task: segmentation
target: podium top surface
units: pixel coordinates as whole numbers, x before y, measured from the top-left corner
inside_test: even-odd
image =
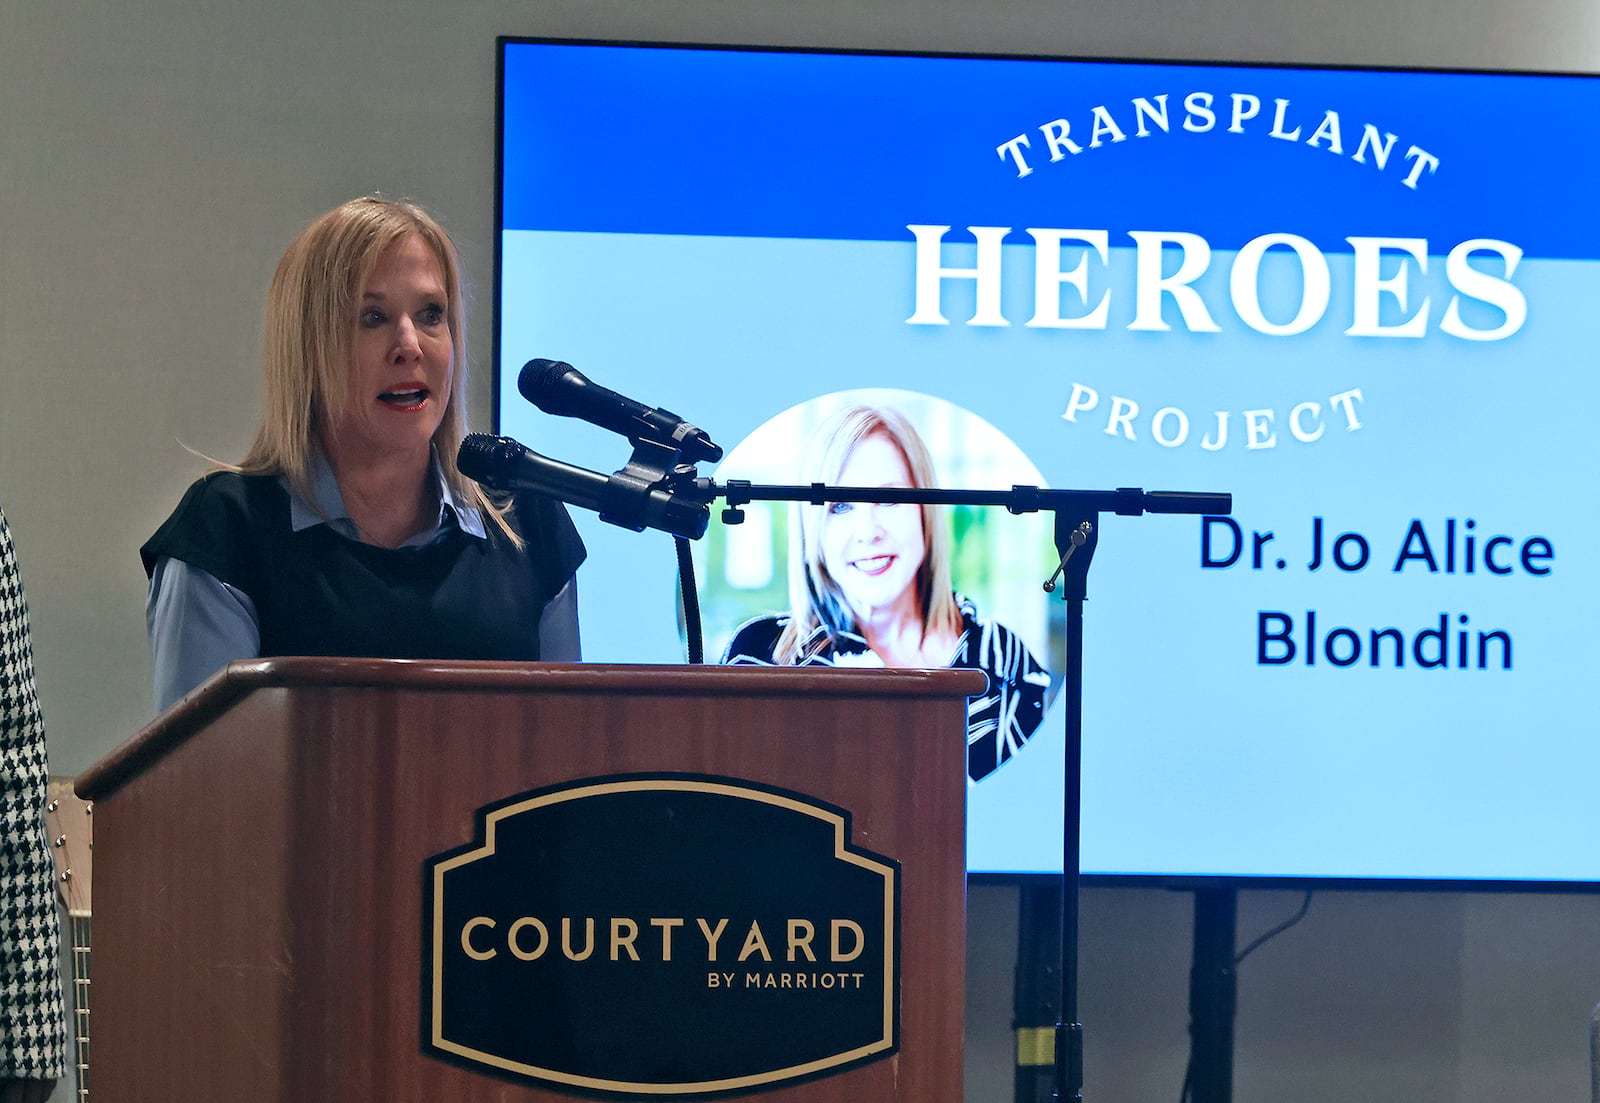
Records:
[[[511,693],[598,693],[670,695],[796,695],[846,697],[972,697],[985,691],[988,679],[981,671],[966,669],[842,669],[827,667],[802,667],[575,664],[311,657],[283,657],[232,662],[78,777],[75,788],[88,801],[111,794],[127,779],[253,693],[270,689],[319,690],[346,688],[374,688],[423,693],[466,690]]]

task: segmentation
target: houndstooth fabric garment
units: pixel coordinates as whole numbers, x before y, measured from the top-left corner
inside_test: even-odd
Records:
[[[44,733],[36,688],[27,609],[8,525],[0,509],[0,1078],[51,1079],[64,1075],[65,1025],[59,968],[60,929],[54,894],[54,869],[43,824],[47,774]]]

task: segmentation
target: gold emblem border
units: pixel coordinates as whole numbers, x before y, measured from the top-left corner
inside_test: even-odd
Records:
[[[431,1042],[437,1049],[492,1067],[552,1082],[588,1089],[654,1095],[673,1095],[718,1092],[763,1086],[822,1072],[892,1049],[894,1031],[897,921],[893,866],[849,851],[845,816],[791,797],[730,783],[671,778],[667,779],[625,779],[561,790],[498,809],[485,819],[484,845],[436,865],[433,876],[433,908]],[[581,1076],[513,1061],[446,1039],[442,1028],[444,933],[444,878],[447,873],[495,854],[498,822],[539,807],[609,794],[644,791],[695,792],[718,794],[778,806],[831,824],[834,831],[834,858],[862,868],[882,877],[885,937],[882,1036],[868,1044],[821,1059],[753,1075],[687,1083],[642,1083]]]

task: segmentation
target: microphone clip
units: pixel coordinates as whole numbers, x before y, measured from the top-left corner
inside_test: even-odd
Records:
[[[635,448],[627,464],[607,481],[600,495],[599,520],[638,532],[647,528],[644,518],[665,511],[669,531],[690,534],[691,539],[703,535],[709,523],[709,503],[715,495],[711,480],[699,478],[695,465],[681,462],[680,448],[654,440],[641,438],[634,441]]]

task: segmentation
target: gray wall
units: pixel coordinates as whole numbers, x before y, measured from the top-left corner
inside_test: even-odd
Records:
[[[8,2],[0,27],[0,286],[0,497],[12,521],[32,604],[42,688],[56,772],[78,773],[151,715],[136,548],[201,468],[183,447],[230,459],[243,449],[258,398],[254,361],[261,298],[275,258],[301,224],[341,200],[371,190],[421,199],[457,234],[484,307],[491,277],[493,40],[496,34],[1384,65],[1600,71],[1600,6],[1592,0],[1209,0],[990,0],[989,4],[938,0],[465,0],[461,3],[147,0],[142,4]],[[1600,898],[1325,893],[1305,923],[1251,959],[1242,976],[1237,1077],[1240,1103],[1348,1099],[1410,1103],[1583,1098],[1587,1010],[1600,994]],[[1085,899],[1083,1018],[1088,1027],[1089,1100],[1176,1099],[1183,1072],[1189,900],[1159,891],[1096,890]],[[1009,992],[1017,899],[1005,888],[972,891],[969,1099],[1003,1100],[1010,1092]],[[1241,904],[1241,938],[1295,909],[1294,894],[1247,893]],[[488,310],[478,311],[470,337],[480,354],[488,350]],[[473,412],[486,424],[488,392],[481,356]]]

